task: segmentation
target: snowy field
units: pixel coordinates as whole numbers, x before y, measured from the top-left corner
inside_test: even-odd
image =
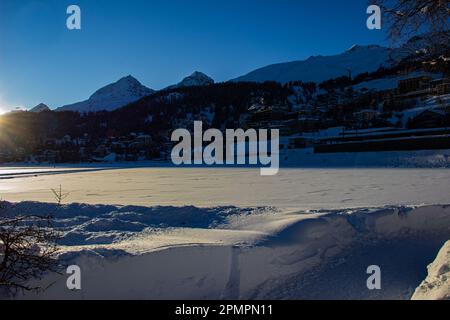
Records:
[[[53,202],[52,188],[58,188],[62,185],[63,192],[70,193],[65,202],[96,204],[153,206],[182,206],[191,205],[199,207],[231,206],[246,207],[270,206],[280,208],[309,209],[331,209],[396,205],[444,204],[449,202],[450,169],[282,169],[276,177],[261,177],[258,169],[164,168],[137,168],[135,169],[118,169],[50,175],[50,174],[21,177],[0,180],[0,196],[3,200],[15,202],[28,201]]]
[[[57,217],[56,226],[63,234],[60,259],[66,265],[78,264],[82,271],[82,290],[73,292],[66,289],[66,275],[50,275],[38,284],[51,286],[43,293],[19,295],[19,299],[258,299],[409,299],[427,274],[426,266],[433,261],[442,245],[450,236],[450,206],[392,207],[373,209],[321,211],[289,211],[266,208],[239,209],[232,207],[201,209],[190,207],[128,207],[73,205],[58,208],[54,205],[31,203],[9,204],[8,211],[12,214],[22,212],[30,213],[53,212]],[[382,290],[368,291],[366,268],[371,265],[379,265],[382,271]]]
[[[427,275],[427,265],[432,262],[445,242],[450,239],[450,207],[444,205],[449,203],[450,169],[400,168],[331,168],[313,169],[285,168],[275,177],[260,177],[258,169],[234,168],[225,169],[199,168],[99,168],[65,167],[63,173],[61,168],[4,168],[0,170],[0,197],[7,202],[8,214],[34,214],[53,213],[56,218],[54,226],[62,232],[60,260],[66,264],[78,264],[82,269],[83,289],[77,293],[67,290],[65,285],[66,275],[50,275],[43,280],[45,284],[54,283],[48,290],[38,295],[29,294],[15,298],[147,299],[409,299]],[[369,291],[366,286],[368,265],[379,265],[383,273],[383,290]],[[60,187],[70,194],[62,208],[56,206],[50,189]]]

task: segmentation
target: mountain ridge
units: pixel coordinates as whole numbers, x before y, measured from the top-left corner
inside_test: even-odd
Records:
[[[423,34],[411,38],[400,46],[393,48],[386,47],[374,44],[364,45],[359,45],[355,44],[345,51],[337,54],[324,56],[322,55],[311,56],[304,60],[298,60],[271,64],[254,70],[244,75],[229,81],[240,82],[247,81],[254,82],[275,81],[283,84],[293,81],[311,82],[320,83],[324,81],[343,76],[347,76],[350,72],[352,76],[367,72],[373,72],[382,67],[391,67],[401,60],[419,52],[425,52],[429,50],[431,34]]]
[[[137,79],[130,75],[124,77],[113,83],[107,85],[94,92],[87,100],[63,106],[59,108],[55,109],[55,111],[73,111],[85,113],[85,112],[112,111],[118,109],[141,99],[142,98],[163,90],[169,90],[193,86],[207,86],[215,83],[213,79],[201,72],[195,71],[177,84],[173,85],[161,90],[154,90],[146,87],[140,83]]]
[[[371,72],[375,71],[382,66],[387,66],[397,59],[400,58],[395,50],[389,48],[376,45],[369,45],[363,46],[359,45],[355,45],[342,53],[334,55],[323,56],[323,55],[312,56],[304,60],[297,60],[289,62],[275,63],[252,71],[230,81],[239,82],[247,81],[254,82],[274,81],[282,83],[286,83],[293,81],[314,82],[319,83],[334,78],[346,75],[350,72],[354,75],[366,72]]]
[[[186,77],[180,82],[178,84],[167,87],[166,89],[170,90],[171,89],[175,89],[184,87],[197,86],[206,86],[214,84],[215,82],[212,78],[201,72],[197,71],[195,71],[190,75]]]
[[[111,111],[124,106],[156,92],[155,90],[146,87],[140,83],[137,79],[130,75],[129,75],[120,79],[114,83],[109,84],[97,90],[86,100],[72,104],[66,105],[55,110],[58,111],[71,111],[86,112],[107,111]]]
[[[275,81],[283,84],[293,81],[312,82],[319,83],[343,76],[356,76],[362,73],[373,72],[382,67],[390,67],[415,51],[424,50],[424,37],[416,37],[411,39],[401,47],[395,48],[390,48],[377,45],[354,45],[339,54],[325,56],[321,55],[311,56],[304,60],[298,60],[273,64],[257,69],[237,78],[229,80],[229,82],[256,82]],[[85,112],[106,110],[110,111],[118,109],[149,95],[166,90],[173,90],[193,86],[209,86],[215,83],[213,79],[201,72],[195,71],[177,84],[169,86],[161,90],[153,90],[142,85],[138,80],[131,76],[127,76],[114,83],[102,87],[84,101],[60,107],[55,111],[72,111]]]
[[[41,103],[37,105],[36,106],[29,110],[29,112],[38,113],[47,111],[51,111],[51,110],[46,104],[42,103]]]

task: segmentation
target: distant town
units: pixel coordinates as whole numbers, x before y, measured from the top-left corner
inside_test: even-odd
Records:
[[[292,81],[282,84],[274,81],[258,82],[242,81],[215,83],[208,77],[200,73],[195,73],[184,81],[186,85],[173,86],[159,92],[145,91],[144,97],[115,110],[78,112],[70,110],[52,111],[43,104],[30,111],[12,112],[0,117],[0,163],[49,163],[105,162],[168,161],[174,144],[171,140],[171,132],[179,127],[193,130],[193,121],[202,121],[208,127],[224,129],[231,128],[279,129],[282,140],[281,151],[310,148],[316,153],[324,153],[407,150],[450,149],[450,58],[446,54],[430,57],[421,52],[413,55],[390,67],[381,67],[375,71],[354,75],[349,71],[348,75],[324,81],[319,84],[312,82]],[[139,88],[140,83],[132,77],[120,80]],[[202,83],[194,83],[199,77]]]

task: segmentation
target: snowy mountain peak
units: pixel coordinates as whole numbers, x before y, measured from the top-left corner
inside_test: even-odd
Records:
[[[356,44],[354,45],[352,45],[348,50],[347,48],[347,52],[351,52],[357,50],[360,46]]]
[[[377,45],[358,45],[356,44],[352,46],[345,52],[355,52],[361,50],[367,50],[383,48]]]
[[[214,80],[205,74],[201,72],[195,71],[194,73],[187,77],[182,80],[181,84],[182,84],[186,86],[202,86],[214,84]]]
[[[93,94],[89,99],[99,99],[103,100],[105,98],[118,98],[138,96],[141,97],[154,93],[154,91],[144,86],[135,78],[130,75],[120,79],[116,82],[106,86],[100,89]]]
[[[170,86],[168,89],[197,86],[206,86],[214,84],[214,80],[202,72],[196,71],[189,76],[184,78],[181,82],[176,85]]]
[[[375,45],[369,45],[365,46],[355,45],[349,49],[339,54],[327,56],[313,56],[305,60],[274,64],[258,69],[231,81],[244,81],[256,82],[273,81],[284,83],[291,81],[315,82],[320,83],[330,79],[348,75],[349,71],[354,75],[366,72],[372,72],[383,66],[391,65],[393,56],[398,57],[399,55],[391,49]]]
[[[38,113],[46,111],[50,111],[50,109],[46,104],[42,103],[39,104],[30,110],[30,112]]]
[[[146,96],[153,94],[155,91],[144,86],[134,77],[129,75],[120,79],[116,82],[108,85],[98,90],[93,94],[92,94],[88,100],[59,108],[57,111],[69,111],[86,112],[107,111],[111,111],[120,108],[138,100]]]

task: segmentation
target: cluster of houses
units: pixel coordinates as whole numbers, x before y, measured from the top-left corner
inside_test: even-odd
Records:
[[[325,95],[323,99],[317,99],[314,106],[306,105],[298,110],[292,110],[287,105],[267,106],[261,103],[253,105],[249,110],[250,114],[245,125],[250,128],[261,127],[280,130],[281,135],[286,136],[294,135],[299,132],[306,133],[316,132],[337,126],[343,126],[364,129],[375,127],[385,127],[391,125],[396,127],[425,128],[432,128],[444,126],[448,122],[450,107],[450,78],[433,79],[429,76],[418,76],[399,80],[396,88],[363,92],[358,94],[356,98],[330,103],[330,96]],[[329,111],[333,110],[337,113],[343,113],[350,108],[355,108],[354,112],[348,113],[340,121],[329,115]],[[392,123],[393,113],[403,117],[411,116],[411,120],[402,122],[398,120]],[[430,106],[421,108],[416,106],[427,99]],[[388,104],[393,104],[393,110],[389,110]],[[414,109],[414,112],[408,112],[408,109]]]
[[[132,133],[126,136],[94,139],[85,134],[82,138],[73,138],[66,134],[62,139],[48,138],[41,141],[38,148],[31,155],[24,150],[0,150],[0,163],[17,162],[45,163],[76,162],[103,162],[152,160],[164,159],[168,155],[164,152],[166,145],[154,142],[150,135],[141,133],[141,134]]]
[[[320,97],[314,102],[294,107],[288,104],[268,105],[262,100],[252,106],[239,125],[244,128],[256,128],[279,129],[281,136],[287,137],[285,147],[290,149],[307,148],[311,147],[317,152],[332,152],[390,150],[408,150],[420,148],[450,148],[449,134],[450,120],[450,78],[433,78],[427,75],[399,79],[396,88],[384,90],[363,90],[355,97],[348,100],[327,96]],[[106,162],[123,161],[168,160],[172,146],[169,129],[154,136],[142,133],[131,133],[125,136],[104,138],[93,138],[86,134],[80,138],[73,138],[67,135],[59,139],[45,139],[38,142],[39,148],[31,152],[22,148],[13,150],[0,148],[0,163],[15,162],[55,163],[62,162]],[[206,113],[204,121],[211,123],[211,115]],[[188,125],[191,119],[173,125]],[[342,119],[336,119],[338,114],[343,114]],[[392,120],[396,114],[398,120]],[[334,114],[330,117],[330,109]],[[350,107],[352,112],[347,112]]]
[[[263,104],[254,104],[249,110],[249,114],[243,126],[247,128],[256,128],[279,129],[281,136],[288,136],[293,135],[299,132],[312,132],[327,128],[333,125],[333,121],[319,114],[316,109],[310,109],[306,106],[300,110],[292,110],[288,105],[277,105],[267,106]]]
[[[397,108],[397,112],[393,112],[400,118],[395,121],[387,122],[385,126],[371,127],[350,127],[345,126],[330,128],[312,133],[308,132],[291,137],[288,144],[289,149],[305,148],[312,147],[316,153],[351,152],[404,150],[444,149],[450,149],[450,78],[444,78],[434,79],[429,76],[418,76],[399,80],[397,88],[377,92],[376,94],[383,97],[389,97]],[[378,118],[387,119],[387,113],[378,107],[374,107],[353,112],[354,122],[361,124],[373,121]]]

